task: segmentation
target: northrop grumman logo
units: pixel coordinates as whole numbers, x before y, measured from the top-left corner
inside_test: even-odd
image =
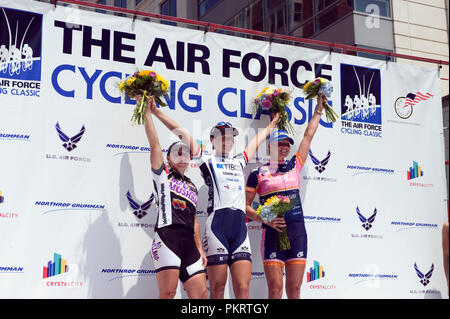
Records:
[[[59,122],[57,122],[56,126],[55,126],[60,139],[63,143],[62,145],[66,150],[70,152],[76,148],[77,147],[76,143],[78,143],[81,139],[85,131],[85,129],[84,124],[81,129],[78,133],[71,137],[70,137],[64,133],[61,129],[59,125]]]
[[[136,217],[140,219],[147,215],[147,211],[150,207],[154,199],[154,194],[152,193],[149,200],[141,205],[138,204],[132,197],[129,191],[127,193],[127,198],[132,209],[134,210],[133,213]]]
[[[368,231],[371,227],[372,229],[372,224],[374,221],[377,213],[377,209],[375,207],[373,214],[368,218],[367,218],[361,214],[361,213],[358,206],[357,205],[356,211],[360,220],[362,223],[362,227]]]
[[[423,286],[427,286],[429,284],[434,268],[434,264],[431,265],[431,269],[425,274],[422,273],[417,266],[416,262],[414,265],[414,267],[418,277],[420,278],[420,282]]]
[[[317,159],[313,154],[311,150],[309,150],[309,154],[311,159],[315,166],[315,169],[320,173],[322,173],[326,168],[325,166],[327,165],[331,156],[331,152],[329,150],[327,156],[322,160]]]

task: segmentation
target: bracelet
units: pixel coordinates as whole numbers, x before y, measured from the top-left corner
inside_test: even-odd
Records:
[[[323,111],[319,111],[316,109],[314,113],[315,113],[321,116],[323,113]]]

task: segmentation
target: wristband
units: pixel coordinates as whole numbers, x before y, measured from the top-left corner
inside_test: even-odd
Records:
[[[314,113],[315,113],[321,116],[323,113],[323,111],[319,111],[316,109]]]

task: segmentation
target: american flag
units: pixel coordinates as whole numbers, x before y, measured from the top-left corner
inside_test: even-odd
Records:
[[[412,106],[420,102],[428,99],[432,97],[433,95],[430,93],[422,94],[424,93],[418,92],[415,94],[411,93],[407,94],[405,102],[404,107],[411,106]]]

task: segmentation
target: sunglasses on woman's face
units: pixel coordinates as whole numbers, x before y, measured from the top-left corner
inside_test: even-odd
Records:
[[[290,143],[288,142],[278,142],[278,146],[281,147],[290,147]]]

